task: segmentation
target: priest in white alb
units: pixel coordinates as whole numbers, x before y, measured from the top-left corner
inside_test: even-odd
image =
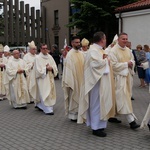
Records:
[[[114,74],[112,69],[112,65],[110,63],[110,68],[111,72],[110,70],[112,81],[111,79],[112,84],[112,88],[113,98],[113,105],[115,106],[114,110],[115,108],[115,113],[117,116],[116,105],[116,96],[115,85]],[[105,49],[105,53],[107,56],[109,60],[109,57],[111,50],[118,41],[118,35],[116,34],[113,39],[112,43]],[[108,119],[109,122],[116,123],[120,123],[122,122],[115,117],[112,117]]]
[[[34,98],[36,107],[42,110],[45,114],[50,115],[54,115],[53,106],[55,105],[56,101],[56,92],[54,78],[57,75],[58,71],[56,64],[54,60],[51,55],[48,54],[48,49],[46,44],[41,44],[40,49],[41,52],[36,56],[35,61],[34,67],[35,71],[35,78],[31,78],[34,80],[31,80],[29,90],[30,88],[30,93],[33,98]]]
[[[7,58],[3,57],[4,49],[3,45],[1,43],[0,45],[0,100],[2,100],[6,99],[6,92],[4,84],[5,77],[5,73],[7,61]]]
[[[7,77],[6,70],[7,65],[9,58],[10,54],[10,50],[9,46],[5,45],[4,48],[3,58],[2,58],[4,66],[3,73],[3,82],[4,84],[6,79],[7,81],[7,79],[6,75]],[[6,95],[4,95],[3,98],[3,100],[7,99]],[[5,92],[6,92],[5,86],[4,88]]]
[[[80,50],[81,45],[80,44],[80,38],[76,36],[75,35],[72,39],[71,43],[72,45],[72,49],[68,52],[66,57],[66,61],[64,65],[63,75],[62,80],[62,85],[64,93],[65,107],[65,113],[70,120],[71,118],[71,121],[77,121],[78,112],[80,97],[81,87],[83,83],[84,64],[84,56],[82,52]]]
[[[34,76],[33,75],[34,69],[33,68],[36,56],[37,48],[35,45],[34,41],[30,41],[32,42],[28,43],[29,48],[29,52],[28,53],[24,55],[23,60],[26,62],[28,69],[27,83],[30,96],[30,103],[33,103],[34,101],[32,97],[31,96],[29,86],[30,88],[29,84],[30,85],[32,79],[33,81]]]
[[[126,47],[126,45],[128,41],[128,35],[125,33],[120,33],[118,37],[118,43],[111,49],[109,57],[110,57],[111,62],[115,78],[116,94],[116,103],[117,113],[119,114],[123,114],[125,115],[127,119],[131,129],[135,129],[139,127],[141,127],[135,122],[136,118],[133,112],[132,104],[131,100],[132,92],[131,94],[132,82],[132,76],[134,72],[134,64],[135,62],[132,53],[129,48]]]
[[[105,131],[104,130],[107,126],[107,119],[114,116],[116,111],[112,111],[113,107],[112,94],[112,86],[110,70],[109,65],[109,61],[107,57],[104,53],[103,47],[105,47],[106,43],[106,37],[104,33],[102,32],[98,32],[94,34],[93,39],[93,45],[91,45],[89,49],[85,60],[84,73],[84,88],[82,88],[81,96],[81,100],[79,104],[79,108],[78,123],[81,123],[86,122],[87,126],[90,126],[93,131],[93,134],[100,137],[105,137],[106,135]]]
[[[8,61],[6,69],[7,79],[6,81],[5,79],[6,94],[9,101],[12,106],[17,109],[18,108],[22,108],[26,109],[27,107],[27,103],[31,102],[30,101],[27,85],[27,83],[26,76],[28,72],[27,67],[27,66],[24,60],[20,59],[20,54],[18,50],[14,50],[13,53],[13,57],[12,59]]]

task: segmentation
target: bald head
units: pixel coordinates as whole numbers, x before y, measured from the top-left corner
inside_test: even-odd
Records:
[[[13,53],[14,54],[19,53],[19,51],[18,50],[14,50]]]
[[[20,52],[18,50],[14,50],[13,53],[13,55],[15,59],[19,59],[20,57]]]

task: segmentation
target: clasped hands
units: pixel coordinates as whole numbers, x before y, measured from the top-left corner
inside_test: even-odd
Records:
[[[103,59],[107,58],[106,59],[108,60],[108,64],[110,65],[110,59],[109,59],[107,54],[103,54]]]
[[[5,68],[5,64],[0,64],[0,68]]]
[[[24,73],[24,70],[20,69],[18,69],[17,73],[19,74]]]
[[[34,63],[32,63],[31,70],[33,69],[34,65]]]
[[[52,71],[54,69],[48,64],[47,63],[46,68],[48,71]]]
[[[133,62],[131,61],[130,61],[128,63],[128,68],[131,68],[131,70],[133,66]]]

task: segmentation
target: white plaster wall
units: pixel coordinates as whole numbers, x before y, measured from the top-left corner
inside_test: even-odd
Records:
[[[125,16],[124,14],[123,21],[123,32],[126,32],[128,35],[129,41],[131,41],[132,45],[132,49],[135,49],[138,44],[141,44],[143,46],[144,44],[148,44],[150,47],[150,14],[146,13],[145,14],[133,15],[127,15],[127,12]],[[138,12],[134,13],[136,14],[140,13]],[[123,14],[122,15],[123,17]]]

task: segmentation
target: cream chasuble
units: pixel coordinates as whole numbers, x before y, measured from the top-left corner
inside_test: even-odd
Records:
[[[66,115],[70,115],[68,117],[71,119],[77,119],[78,108],[79,106],[80,97],[81,87],[83,83],[83,79],[84,63],[84,56],[82,52],[78,50],[72,49],[68,52],[64,66],[62,81],[62,85],[64,92],[65,107],[65,111]]]
[[[100,120],[107,120],[110,116],[113,117],[114,115],[114,110],[113,113],[110,113],[113,107],[112,96],[112,86],[109,66],[107,58],[103,59],[103,50],[98,47],[97,45],[91,45],[89,50],[88,51],[85,61],[84,74],[84,83],[82,89],[81,96],[81,100],[79,106],[79,112],[78,119],[78,123],[82,123],[85,122],[86,118],[86,114],[89,107],[89,94],[90,92],[97,83],[98,81],[100,85],[100,92],[99,90],[100,98]],[[109,70],[107,74],[107,69]]]
[[[23,60],[26,62],[29,73],[32,71],[34,64],[34,60],[35,62],[36,55],[32,55],[29,51],[24,57]]]
[[[7,61],[8,61],[6,57],[2,57],[1,59],[0,57],[0,64],[4,64],[6,66],[2,68],[0,68],[0,100],[2,98],[3,100],[4,96],[5,98],[6,92],[5,88],[4,83],[6,72],[6,67]]]
[[[28,73],[27,70],[27,66],[24,60],[20,59],[21,58],[17,59],[14,58],[8,61],[6,70],[7,78],[5,81],[5,85],[7,93],[7,97],[11,104],[15,107],[21,107],[22,104],[26,104],[26,103],[30,102],[29,93],[28,95],[27,81],[25,77],[24,73],[19,74],[17,73],[18,69],[20,69],[25,70],[26,74]]]
[[[116,105],[116,95],[115,86],[116,88],[115,84],[115,80],[113,71],[111,62],[110,64],[110,69],[111,81],[112,89],[112,93],[113,107],[110,113],[111,114],[113,115],[111,116],[110,114],[110,118],[111,117],[113,117],[114,113],[116,115],[117,114]],[[110,45],[104,50],[104,53],[109,56],[107,56],[108,58],[109,59],[110,59],[109,55],[112,48]]]
[[[112,66],[113,65],[109,64],[110,73],[111,83],[112,97],[112,104],[113,102],[112,108],[109,113],[109,115],[108,113],[109,118],[113,117],[117,114],[116,105],[116,96],[115,85],[115,81],[113,71]],[[107,51],[106,53],[105,50],[101,50],[103,54],[106,54],[107,56]],[[106,57],[108,57],[109,60],[109,56]]]
[[[117,113],[120,114],[133,114],[134,117],[131,100],[131,96],[132,80],[132,76],[134,72],[133,70],[134,67],[132,67],[132,69],[129,69],[128,66],[128,62],[131,61],[132,61],[133,65],[134,66],[134,61],[133,56],[131,52],[127,47],[123,48],[122,48],[117,44],[111,49],[110,56],[111,62],[113,70],[115,76],[116,92],[116,99]]]
[[[33,71],[34,62],[36,57],[36,55],[32,55],[29,51],[23,58],[23,59],[26,63],[27,64],[28,72],[29,72],[27,78],[27,85],[29,90],[29,88],[30,82],[32,82],[31,79],[32,81],[34,77],[33,74],[34,69]],[[30,92],[30,90],[29,93],[31,96]]]
[[[40,54],[36,56],[34,68],[34,70],[31,76],[33,77],[31,81],[30,79],[29,90],[29,91],[31,95],[34,99],[35,100],[35,104],[37,104],[41,102],[41,98],[44,103],[45,106],[53,106],[56,102],[56,92],[54,80],[54,77],[57,75],[58,71],[56,64],[54,60],[51,55],[47,54],[48,55],[43,55],[41,52]],[[53,71],[46,71],[46,65],[49,64],[53,69]]]
[[[105,55],[106,53],[109,57],[110,50],[111,52],[112,47],[109,45],[105,50]]]

